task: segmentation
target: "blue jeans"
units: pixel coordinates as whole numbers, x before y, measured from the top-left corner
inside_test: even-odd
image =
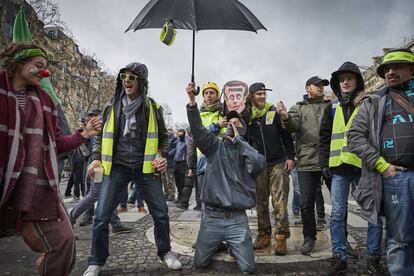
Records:
[[[134,185],[134,188],[132,193],[128,200],[128,203],[135,204],[136,201],[137,203],[137,207],[144,207],[144,202],[141,194],[137,187],[137,185]]]
[[[414,170],[402,171],[398,173],[393,177],[383,177],[383,195],[386,219],[386,226],[388,235],[387,252],[387,263],[388,269],[391,275],[414,275],[414,207]]]
[[[142,171],[132,169],[118,165],[113,165],[110,176],[105,176],[102,185],[97,205],[92,233],[92,242],[91,255],[88,260],[89,265],[104,265],[109,254],[109,231],[108,224],[111,216],[118,204],[122,196],[124,190],[130,181],[134,181],[141,192],[143,197],[147,204],[154,222],[154,234],[156,245],[158,250],[157,254],[161,258],[171,249],[170,242],[170,228],[168,212],[168,208],[165,201],[161,183],[158,177],[151,174],[143,174]]]
[[[80,216],[86,211],[92,210],[91,218],[93,215],[93,210],[95,202],[97,201],[100,193],[101,185],[100,183],[97,184],[92,181],[91,180],[90,188],[89,192],[87,194],[80,202],[76,204],[70,212],[70,216],[71,220],[75,220]],[[112,227],[118,227],[122,225],[121,221],[117,214],[116,210],[115,209],[111,216],[110,221]]]
[[[206,267],[209,263],[213,255],[217,252],[217,248],[222,241],[226,241],[229,246],[229,252],[235,259],[240,271],[244,273],[252,273],[255,268],[255,261],[254,252],[252,244],[251,232],[248,223],[248,218],[244,211],[235,212],[234,211],[230,217],[226,217],[224,212],[211,211],[205,207],[197,239],[194,260],[194,264],[196,268]]]
[[[299,214],[301,210],[300,190],[299,182],[298,178],[298,174],[296,168],[292,168],[294,169],[290,172],[293,186],[293,192],[294,190],[292,201],[292,210],[294,214]]]
[[[332,251],[334,255],[340,255],[341,259],[346,260],[347,253],[346,248],[346,224],[347,208],[350,186],[352,182],[358,182],[360,177],[358,176],[346,176],[334,174],[332,179],[331,190],[331,197],[332,209],[330,227],[332,246]],[[367,242],[367,252],[368,256],[381,256],[382,226],[381,219],[379,225],[368,223]]]

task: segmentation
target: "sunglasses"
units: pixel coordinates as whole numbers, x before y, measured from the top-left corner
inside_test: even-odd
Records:
[[[120,73],[119,76],[121,80],[125,80],[128,79],[130,81],[134,81],[138,79],[138,76],[136,75],[130,74]]]

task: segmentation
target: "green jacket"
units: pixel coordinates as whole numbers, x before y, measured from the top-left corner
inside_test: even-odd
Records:
[[[282,121],[283,125],[289,133],[295,133],[297,160],[296,166],[298,171],[320,171],[321,169],[319,163],[319,132],[322,118],[326,107],[330,104],[329,100],[320,99],[320,100],[309,99],[306,94],[303,101],[297,103],[295,106],[291,107],[288,113],[288,118]]]

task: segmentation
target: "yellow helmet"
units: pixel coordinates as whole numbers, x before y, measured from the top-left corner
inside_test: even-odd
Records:
[[[217,91],[217,95],[219,95],[220,88],[219,87],[216,83],[212,82],[207,82],[203,84],[202,89],[202,95],[204,95],[204,91],[207,89],[213,89]]]

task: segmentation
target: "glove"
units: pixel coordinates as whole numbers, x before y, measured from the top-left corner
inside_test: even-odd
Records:
[[[323,167],[322,170],[322,175],[325,180],[328,181],[332,179],[332,174],[329,168],[327,167]]]

